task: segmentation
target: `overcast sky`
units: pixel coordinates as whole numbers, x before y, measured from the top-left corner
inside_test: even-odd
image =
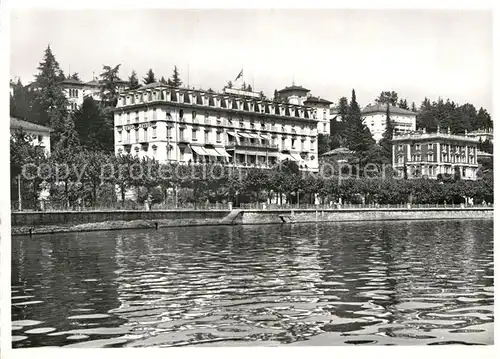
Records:
[[[100,74],[103,65],[121,64],[120,76],[126,79],[134,68],[141,78],[152,67],[158,78],[171,76],[173,66],[177,65],[184,82],[191,86],[220,90],[227,80],[233,80],[243,67],[244,80],[271,97],[273,91],[295,83],[311,89],[312,94],[336,102],[340,96],[350,97],[351,89],[355,89],[361,106],[369,103],[383,90],[395,90],[402,97],[420,104],[424,97],[450,99],[460,103],[469,102],[478,107],[486,107],[491,113],[492,95],[492,20],[490,12],[478,10],[301,10],[112,10],[62,10],[18,9],[11,12],[11,78],[19,76],[24,83],[31,81],[48,43],[64,71],[78,72],[84,80],[91,80],[93,72]]]

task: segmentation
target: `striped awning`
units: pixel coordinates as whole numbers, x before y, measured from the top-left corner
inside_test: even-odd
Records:
[[[196,153],[200,155],[209,155],[202,146],[195,146],[191,145],[191,149]]]
[[[233,157],[223,148],[215,148],[215,150],[221,155],[219,156],[226,157]]]
[[[238,133],[239,136],[247,138],[254,138],[253,136],[249,136],[251,135],[247,133],[243,133],[242,132]]]
[[[205,147],[203,148],[204,150],[207,154],[207,155],[216,157],[220,157],[221,156],[216,150],[212,148],[207,148]]]

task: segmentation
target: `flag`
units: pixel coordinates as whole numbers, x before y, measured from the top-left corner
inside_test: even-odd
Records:
[[[243,76],[243,68],[237,76],[235,80],[233,81],[236,81],[241,77]]]

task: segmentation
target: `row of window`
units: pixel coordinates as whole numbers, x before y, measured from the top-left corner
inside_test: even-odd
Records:
[[[186,98],[184,93],[179,93],[179,97],[176,93],[172,94],[169,101],[192,104],[190,103],[206,106],[211,106],[253,112],[274,114],[278,115],[305,118],[310,118],[310,110],[302,108],[284,106],[280,106],[276,104],[263,104],[255,103],[251,101],[247,102],[243,100],[230,100],[220,99],[216,97],[207,97],[203,99],[200,95]],[[157,93],[156,91],[134,95],[119,98],[119,105],[124,106],[142,103],[146,101],[154,101],[165,100],[165,96],[164,92]],[[312,115],[316,115],[316,111],[312,110]],[[324,115],[326,115],[326,110],[324,110]]]
[[[70,88],[69,91],[69,96],[72,97],[78,97],[79,93],[79,90],[77,89]]]
[[[148,134],[151,132],[151,139],[157,139],[157,128],[152,126],[149,132],[148,128],[144,128],[143,134],[141,137],[139,129],[135,129],[133,138],[136,143],[149,141]],[[241,139],[239,144],[248,144],[255,145],[259,144],[255,138],[249,139]],[[185,130],[181,128],[179,131],[179,141],[189,141],[189,139],[185,137]],[[204,143],[210,143],[210,130],[204,130]],[[191,132],[191,141],[198,141],[198,130],[194,129]],[[125,130],[125,139],[127,143],[130,143],[132,138],[130,130]],[[167,140],[172,138],[172,128],[167,126],[166,136]],[[295,149],[299,140],[291,137],[291,148]],[[118,131],[117,138],[119,143],[123,141],[123,131]],[[216,142],[221,143],[221,132],[216,130]],[[235,138],[228,134],[228,141],[231,145],[236,143]],[[286,138],[284,135],[281,139],[281,144],[282,148],[285,148]],[[302,138],[300,141],[300,148],[304,149],[306,140]],[[271,146],[277,146],[277,139],[273,137],[271,140]],[[313,148],[315,140],[311,138],[311,148]],[[262,138],[262,144],[266,146],[267,141]]]

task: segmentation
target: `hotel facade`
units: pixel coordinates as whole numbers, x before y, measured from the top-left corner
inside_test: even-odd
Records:
[[[374,139],[377,143],[382,139],[387,126],[386,122],[387,114],[387,105],[383,104],[377,104],[373,105],[369,104],[361,111],[363,122],[369,129]],[[408,133],[416,130],[416,113],[390,105],[389,108],[389,114],[395,130],[396,134]]]
[[[439,177],[452,177],[456,174],[460,174],[461,179],[472,180],[476,180],[477,176],[478,164],[477,160],[479,140],[470,137],[450,134],[449,129],[447,133],[442,133],[438,131],[437,133],[416,132],[398,135],[393,136],[392,145],[392,158],[393,166],[398,177],[403,178],[406,170],[407,179],[426,177],[432,179],[439,179]]]
[[[288,160],[296,162],[301,170],[318,171],[317,128],[317,121],[314,117],[312,108],[297,104],[279,103],[263,99],[258,93],[228,89],[221,93],[171,87],[160,83],[156,83],[120,93],[114,116],[115,154],[129,154],[157,159],[160,163],[198,163],[217,162],[240,168],[269,168],[281,161]]]

